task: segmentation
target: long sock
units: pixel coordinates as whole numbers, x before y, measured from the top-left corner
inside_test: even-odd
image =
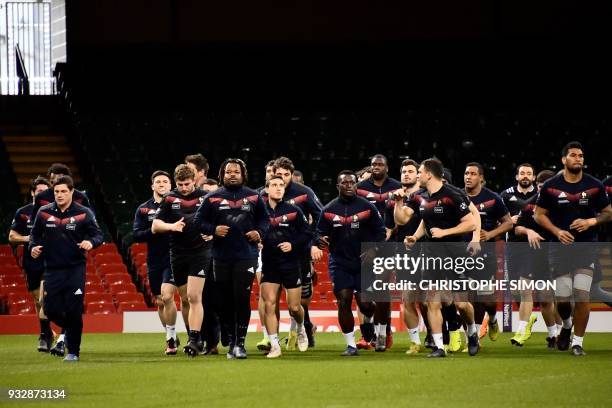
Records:
[[[419,330],[418,326],[414,328],[409,328],[408,331],[411,342],[415,343],[416,344],[421,344],[420,338],[419,335]]]
[[[472,336],[474,333],[478,333],[479,331],[480,326],[474,323],[467,326],[467,334],[468,336]]]
[[[65,340],[65,329],[63,329],[61,334],[58,337],[57,341],[58,343],[60,342],[64,342]]]
[[[264,339],[269,339],[270,336],[269,335],[265,326],[265,325],[262,327],[263,331],[263,335]]]
[[[171,338],[176,340],[176,326],[174,325],[166,325],[166,340],[172,339]]]
[[[192,341],[196,342],[196,343],[200,341],[200,331],[195,330],[191,330],[189,333],[189,340]]]
[[[488,310],[487,313],[489,317],[489,325],[495,324],[495,323],[497,320],[496,312],[492,312],[494,311],[492,309],[490,314]]]
[[[434,333],[432,336],[435,344],[437,348],[442,349],[444,348],[443,339],[443,337],[442,333]]]
[[[583,341],[584,337],[582,337],[574,335],[572,341],[572,347],[577,345],[582,347],[583,343]]]
[[[352,346],[350,347],[356,348],[355,335],[354,331],[353,331],[349,333],[343,333],[343,335],[347,344],[347,346]]]
[[[481,328],[481,324],[475,324],[476,333],[480,333]]]
[[[560,333],[562,328],[564,327],[560,324],[556,324],[557,333]]]
[[[557,326],[555,325],[551,326],[549,326],[547,327],[548,331],[548,336],[549,338],[553,338],[557,336]]]
[[[571,317],[568,318],[563,320],[562,328],[563,327],[565,329],[571,329],[572,327],[573,322]]]
[[[519,321],[519,323],[517,331],[518,334],[523,335],[525,334],[526,329],[528,322],[526,321]]]
[[[372,322],[368,322],[370,323],[365,323],[360,325],[361,334],[363,339],[368,342],[371,342],[374,336],[374,332],[375,332],[374,326]]]
[[[386,337],[386,331],[387,325],[385,324],[378,324],[376,328],[376,335],[385,335]]]
[[[442,328],[443,344],[448,345],[450,342],[450,336],[449,331],[447,325],[445,321],[443,321]]]
[[[270,342],[273,347],[280,347],[279,342],[279,338],[278,333],[273,333],[275,334],[269,334],[269,336]]]
[[[302,305],[304,312],[304,318],[303,323],[307,330],[311,330],[312,326],[312,322],[311,322],[309,314],[309,310],[308,305]]]
[[[299,333],[303,331],[305,326],[305,321],[301,323],[299,323],[295,322],[297,323],[296,330]]]
[[[50,336],[51,333],[50,322],[48,319],[39,319],[40,329],[40,334],[43,336]]]
[[[446,306],[442,306],[442,314],[444,319],[447,323],[448,329],[449,331],[453,331],[458,330],[460,326],[460,322],[458,318],[456,306],[453,304]]]

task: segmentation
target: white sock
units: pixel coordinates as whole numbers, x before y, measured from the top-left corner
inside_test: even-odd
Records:
[[[64,342],[65,340],[65,334],[60,334],[57,340],[57,342]]]
[[[571,317],[567,318],[569,319],[565,319],[564,318],[562,327],[565,329],[571,329],[572,327],[573,322]]]
[[[526,321],[519,321],[518,330],[517,328],[517,333],[523,335],[525,334],[525,332],[528,322]]]
[[[386,329],[387,325],[385,324],[380,324],[378,325],[377,326],[377,333],[375,334],[379,335],[386,336]]]
[[[558,333],[560,333],[563,326],[559,324],[556,324],[557,332]]]
[[[166,340],[172,339],[176,339],[176,326],[174,325],[166,325]]]
[[[572,347],[576,345],[581,346],[582,348],[583,341],[583,337],[578,336],[574,334],[573,336],[572,343]]]
[[[275,334],[269,334],[268,336],[270,340],[271,344],[271,346],[276,348],[279,347],[280,347],[279,341],[279,337],[277,333],[273,333]]]
[[[264,339],[265,338],[269,338],[269,335],[265,326],[265,325],[262,326],[263,332]]]
[[[290,331],[297,331],[297,324],[296,320],[292,317],[291,316]]]
[[[297,323],[296,321],[297,327],[297,332],[300,333],[304,330],[304,325],[303,321],[302,323]]]
[[[354,348],[356,348],[355,335],[354,331],[353,331],[349,333],[343,333],[343,335],[348,346],[350,346]]]
[[[432,336],[434,340],[434,342],[437,348],[443,349],[444,348],[443,341],[443,334],[441,333],[434,333]]]
[[[364,315],[364,323],[373,323],[373,316],[371,316],[369,317]]]
[[[474,323],[472,324],[468,324],[468,334],[467,332],[468,337],[473,335],[475,333],[479,333],[480,325]]]
[[[553,338],[557,336],[557,326],[555,325],[551,326],[547,326],[548,332],[548,336],[549,338]]]
[[[409,335],[411,342],[415,343],[420,345],[421,343],[419,335],[419,330],[418,325],[417,327],[409,329],[408,330]]]
[[[495,323],[497,320],[496,314],[492,314],[494,315],[489,315],[489,320],[488,324],[490,325],[495,324]]]

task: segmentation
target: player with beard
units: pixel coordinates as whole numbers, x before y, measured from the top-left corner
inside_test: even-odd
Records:
[[[211,249],[210,236],[203,236],[194,226],[192,221],[198,208],[202,205],[206,192],[195,187],[196,174],[187,164],[180,164],[175,169],[174,173],[175,189],[164,195],[158,211],[153,221],[151,229],[153,234],[170,234],[170,260],[172,275],[175,284],[178,288],[183,304],[183,309],[188,303],[188,310],[187,315],[189,340],[183,351],[192,357],[204,353],[201,332],[204,313],[202,295],[206,276],[210,274],[211,260]]]
[[[535,177],[535,169],[530,163],[523,163],[518,166],[515,177],[517,184],[506,189],[499,194],[510,213],[513,224],[514,226],[517,221],[519,212],[525,207],[527,201],[537,194],[537,190],[534,185]],[[514,232],[512,229],[508,234],[508,242],[515,242]]]
[[[370,302],[362,302],[361,295],[361,274],[362,258],[369,258],[370,254],[361,252],[361,243],[382,242],[385,238],[385,230],[383,220],[375,206],[356,194],[356,187],[357,179],[355,173],[349,170],[345,170],[340,172],[337,178],[337,188],[340,195],[324,207],[317,224],[317,240],[322,249],[329,248],[329,273],[332,279],[333,285],[338,307],[338,318],[347,346],[341,356],[354,356],[358,355],[355,341],[354,328],[355,323],[352,312],[353,295],[363,315],[372,316],[374,312],[374,305]]]
[[[481,221],[481,242],[485,242],[484,254],[486,258],[485,268],[471,278],[483,280],[494,281],[497,269],[497,255],[493,243],[498,239],[502,240],[506,233],[512,229],[513,225],[510,215],[500,196],[484,186],[484,169],[478,162],[471,162],[466,165],[464,176],[465,190],[470,199],[479,210]],[[499,325],[496,318],[497,304],[494,291],[487,289],[477,292],[478,301],[474,302],[475,314],[475,322],[479,331],[486,311],[489,317],[488,328],[489,338],[494,342],[499,335]],[[466,235],[466,240],[471,240],[472,234]]]
[[[50,188],[51,184],[46,178],[38,177],[32,181],[30,188],[30,192],[32,199],[31,203],[23,207],[19,208],[16,212],[11,225],[8,238],[10,244],[17,245],[23,245],[27,248],[23,251],[22,268],[26,276],[26,281],[28,290],[34,301],[37,315],[39,319],[40,332],[38,348],[38,352],[49,352],[53,340],[53,336],[49,321],[41,310],[40,293],[40,288],[44,270],[44,266],[41,258],[34,260],[27,249],[34,220],[32,217],[33,203],[34,197],[39,193]]]
[[[226,327],[229,334],[229,348],[227,359],[247,359],[245,343],[250,317],[250,297],[258,256],[258,244],[264,239],[269,227],[269,216],[262,198],[256,191],[246,187],[248,175],[245,163],[239,159],[226,159],[219,169],[219,178],[223,183],[223,187],[207,195],[202,206],[198,209],[194,222],[197,230],[206,235],[214,234],[213,245],[213,278],[219,286],[220,292],[219,296],[223,299],[223,307],[218,310],[222,313],[221,320]]]
[[[528,199],[519,213],[515,226],[515,240],[509,244],[507,261],[511,279],[528,281],[533,280],[551,280],[548,258],[548,243],[552,237],[541,227],[535,221],[533,217],[537,193]],[[533,307],[533,294],[531,290],[521,290],[520,295],[521,299],[519,311],[519,325],[514,337],[510,340],[513,345],[522,346],[530,338],[532,325],[535,321],[535,317],[532,313]],[[548,330],[547,344],[549,349],[556,348],[557,327],[555,319],[554,294],[542,291],[537,294],[541,297],[540,309]],[[554,176],[554,172],[547,170],[543,170],[536,177],[537,187],[539,191],[545,181]]]
[[[402,243],[407,236],[413,235],[416,231],[421,221],[420,214],[416,213],[411,214],[410,219],[406,222],[398,222],[394,215],[397,211],[398,218],[402,218],[403,209],[406,205],[405,200],[416,200],[420,206],[421,196],[417,193],[420,189],[417,183],[417,176],[419,164],[412,159],[407,159],[402,162],[400,180],[402,185],[402,189],[396,190],[393,194],[394,199],[389,201],[387,208],[386,220],[393,217],[397,228],[395,233],[396,241]],[[410,341],[410,346],[406,354],[418,354],[422,349],[419,333],[419,315],[417,309],[418,305],[417,300],[419,294],[418,291],[405,291],[403,294],[403,301],[402,305],[404,313],[404,321],[408,330]],[[426,320],[426,313],[424,309],[422,314]]]
[[[574,141],[567,144],[562,151],[563,171],[559,173],[544,183],[537,199],[535,211],[535,221],[553,235],[558,243],[551,243],[550,254],[550,262],[553,269],[556,283],[556,295],[558,312],[563,320],[563,326],[557,340],[558,350],[565,350],[569,348],[572,323],[574,327],[571,351],[574,356],[582,356],[586,354],[583,348],[583,341],[590,313],[590,294],[594,265],[597,255],[596,246],[581,243],[591,243],[596,241],[595,226],[609,222],[612,218],[612,210],[603,184],[598,180],[583,172],[584,162],[584,149],[579,142]],[[572,296],[575,303],[573,322],[572,320]]]
[[[395,224],[392,216],[386,216],[386,209],[390,192],[401,189],[401,183],[394,179],[388,176],[388,162],[386,157],[381,154],[377,154],[372,157],[370,164],[371,166],[371,177],[358,183],[356,187],[357,194],[367,200],[375,206],[384,220],[386,229],[386,241],[390,239],[395,227]],[[392,346],[393,342],[391,326],[391,304],[390,300],[387,302],[376,301],[375,306],[376,309],[374,318],[376,343],[375,350],[381,352]]]
[[[169,238],[167,234],[153,234],[151,227],[154,219],[160,208],[163,196],[169,192],[172,186],[170,175],[164,171],[156,170],[151,177],[153,197],[137,208],[133,225],[133,232],[134,242],[147,242],[147,272],[151,290],[156,299],[160,321],[166,330],[166,355],[176,355],[179,342],[176,332],[176,321],[177,313],[174,295],[176,288],[170,265],[169,244]],[[187,326],[188,320],[184,319]]]
[[[474,231],[476,223],[469,209],[469,203],[462,194],[442,181],[443,171],[442,163],[436,159],[427,159],[419,166],[418,179],[419,187],[425,189],[418,209],[422,219],[416,232],[412,235],[405,238],[404,242],[409,247],[413,246],[420,238],[427,237],[427,242],[436,243],[434,248],[431,243],[427,251],[439,258],[442,252],[452,257],[458,256],[456,247],[445,243],[461,242],[464,234]],[[478,335],[474,321],[474,311],[472,306],[467,300],[467,292],[459,291],[451,293],[447,291],[428,291],[427,312],[436,348],[427,357],[445,357],[446,353],[444,349],[442,329],[443,322],[442,307],[442,302],[449,303],[452,299],[468,327],[468,347],[470,355],[475,355],[479,351]],[[422,277],[432,280],[466,281],[468,278],[465,274],[447,270],[428,270]]]

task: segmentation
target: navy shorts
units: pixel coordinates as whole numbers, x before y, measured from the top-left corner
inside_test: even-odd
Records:
[[[158,267],[149,267],[147,272],[151,291],[154,296],[158,296],[161,295],[161,287],[163,283],[168,283],[172,284],[176,286],[172,273],[170,265]]]
[[[185,256],[181,256],[171,259],[171,266],[172,276],[174,280],[174,284],[178,287],[182,286],[186,284],[189,276],[204,278],[208,277],[212,272],[212,259],[209,255],[195,254],[196,255]]]
[[[297,288],[302,286],[301,277],[301,272],[299,268],[290,269],[286,270],[279,270],[272,268],[264,268],[262,272],[261,283],[267,282],[281,285],[287,289],[292,289]]]
[[[568,245],[564,245],[558,242],[551,242],[549,249],[549,260],[552,271],[554,277],[570,274],[579,269],[587,269],[594,270],[597,258],[598,248],[596,243],[581,242]]]
[[[30,292],[40,289],[40,284],[43,279],[44,269],[36,270],[30,270],[24,267],[24,271],[26,278],[27,287]]]
[[[527,278],[533,280],[548,280],[551,276],[549,260],[549,250],[546,242],[540,242],[541,249],[532,249],[527,242],[512,242],[507,244],[506,258],[509,275],[511,280],[517,280],[521,278]]]
[[[361,292],[361,272],[359,269],[355,270],[351,270],[347,268],[335,265],[330,264],[329,269],[329,274],[332,280],[334,292],[337,292],[344,289],[351,289],[356,292]]]

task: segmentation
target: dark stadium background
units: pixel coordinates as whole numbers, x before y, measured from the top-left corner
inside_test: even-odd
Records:
[[[335,195],[334,178],[339,169],[364,167],[373,153],[388,155],[392,176],[397,177],[400,161],[408,156],[419,160],[436,154],[452,170],[456,184],[462,185],[462,164],[476,159],[485,165],[488,186],[497,191],[514,183],[514,167],[521,162],[532,162],[538,169],[559,167],[560,147],[573,138],[585,142],[589,172],[600,178],[611,172],[609,82],[606,41],[610,33],[610,3],[592,2],[579,8],[577,1],[486,1],[482,0],[421,2],[306,1],[259,3],[255,2],[145,1],[106,1],[66,1],[68,62],[56,67],[58,95],[50,97],[1,97],[0,122],[5,133],[38,134],[42,132],[65,135],[79,174],[80,184],[92,198],[108,238],[128,245],[134,208],[150,195],[148,177],[154,169],[171,170],[188,153],[202,152],[211,162],[210,176],[216,178],[219,163],[226,157],[237,156],[246,159],[252,188],[262,185],[265,162],[282,154],[291,157],[324,203]],[[4,182],[0,214],[2,231],[7,231],[14,210],[25,202],[4,145],[0,145],[0,173]]]

